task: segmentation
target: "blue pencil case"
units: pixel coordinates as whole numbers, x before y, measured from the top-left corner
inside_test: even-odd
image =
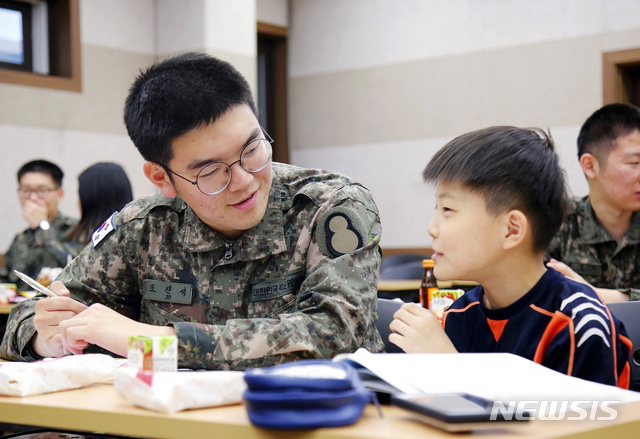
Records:
[[[353,424],[361,417],[365,406],[371,401],[372,393],[366,389],[354,368],[344,363],[334,363],[329,360],[302,360],[266,368],[248,369],[245,373],[247,388],[244,394],[244,401],[251,422],[260,427],[279,429],[298,429],[343,426]]]

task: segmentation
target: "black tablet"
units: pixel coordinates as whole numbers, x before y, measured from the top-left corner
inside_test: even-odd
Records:
[[[494,402],[467,394],[454,394],[442,394],[430,395],[424,394],[416,395],[396,394],[391,397],[392,404],[412,412],[420,420],[426,423],[450,432],[457,432],[484,429],[492,429],[505,427],[510,422],[519,422],[531,420],[531,415],[527,412],[509,410],[503,406],[494,408]]]

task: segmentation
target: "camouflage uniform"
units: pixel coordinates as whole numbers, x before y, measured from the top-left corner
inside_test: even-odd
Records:
[[[547,258],[551,257],[564,263],[595,287],[614,289],[629,294],[631,300],[640,300],[640,272],[636,262],[640,260],[640,212],[634,212],[629,229],[618,244],[603,228],[597,224],[588,196],[581,199],[577,198],[572,200],[568,215],[561,228],[552,241]]]
[[[38,227],[34,230],[29,228],[16,236],[4,257],[4,266],[0,270],[0,282],[16,283],[19,290],[32,290],[13,273],[14,269],[22,272],[35,279],[43,267],[63,267],[67,264],[69,255],[76,256],[64,241],[65,236],[76,223],[76,220],[67,217],[58,212],[47,231]]]
[[[73,297],[87,304],[101,303],[135,320],[154,325],[173,325],[178,337],[180,366],[196,369],[237,369],[266,366],[302,358],[328,358],[363,347],[373,352],[383,351],[383,345],[376,327],[376,288],[381,258],[379,247],[381,227],[378,211],[368,190],[343,175],[273,163],[274,177],[266,212],[262,221],[236,241],[229,241],[202,222],[180,198],[166,198],[159,193],[133,202],[113,217],[114,231],[94,248],[90,245],[59,277],[71,291]],[[10,359],[32,360],[36,358],[28,344],[35,330],[32,323],[33,307],[32,303],[17,306],[9,318],[7,333],[0,348],[0,356]],[[341,255],[338,249],[350,246],[354,250]],[[348,225],[339,231],[339,224]]]

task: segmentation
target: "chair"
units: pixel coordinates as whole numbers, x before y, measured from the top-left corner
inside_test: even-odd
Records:
[[[378,319],[376,323],[376,327],[378,330],[384,343],[385,347],[387,353],[404,353],[404,351],[394,344],[388,341],[388,337],[391,332],[389,325],[393,320],[393,315],[403,304],[403,302],[380,298],[378,298],[377,301],[378,315]]]
[[[383,260],[380,272],[380,280],[421,280],[424,273],[424,269],[421,262],[426,258],[424,255],[412,254],[399,254],[390,256],[391,261],[385,265],[385,258]],[[399,298],[406,302],[419,302],[419,292],[417,288],[412,290],[387,292],[378,290],[378,297],[388,299]]]
[[[422,260],[420,260],[387,267],[383,271],[381,268],[380,275],[381,279],[389,280],[422,279],[424,273],[424,269],[422,265]]]
[[[631,372],[630,390],[640,391],[640,301],[631,301],[629,302],[624,302],[608,303],[607,305],[614,316],[622,322],[633,345],[633,351],[629,360]]]
[[[380,269],[381,275],[386,271],[391,268],[401,265],[412,263],[422,263],[422,260],[429,257],[423,254],[407,253],[402,253],[389,256],[383,258]],[[422,278],[422,274],[418,277]],[[391,277],[387,277],[387,279],[391,279]]]

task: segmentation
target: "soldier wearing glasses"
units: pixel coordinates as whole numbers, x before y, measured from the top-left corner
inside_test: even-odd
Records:
[[[0,282],[17,284],[19,290],[30,289],[12,272],[15,269],[35,278],[43,267],[62,267],[66,265],[70,254],[63,244],[65,234],[75,225],[76,220],[67,217],[58,211],[58,205],[63,196],[62,182],[63,172],[56,164],[43,160],[34,160],[23,165],[18,172],[18,194],[23,216],[29,227],[21,233],[15,236],[13,241],[4,258],[4,266],[0,270]]]
[[[304,169],[271,161],[273,141],[258,123],[255,106],[247,82],[231,65],[203,54],[186,54],[161,62],[137,77],[125,105],[125,122],[131,139],[146,160],[143,173],[161,190],[148,198],[136,200],[110,219],[93,235],[92,244],[66,268],[51,289],[71,297],[48,298],[20,306],[10,317],[0,354],[6,358],[26,360],[93,351],[96,346],[126,357],[128,335],[178,335],[179,366],[197,369],[238,369],[271,365],[303,358],[328,358],[363,347],[376,353],[384,348],[375,326],[377,277],[381,258],[378,246],[381,232],[378,210],[368,190],[347,177],[330,171]]]

